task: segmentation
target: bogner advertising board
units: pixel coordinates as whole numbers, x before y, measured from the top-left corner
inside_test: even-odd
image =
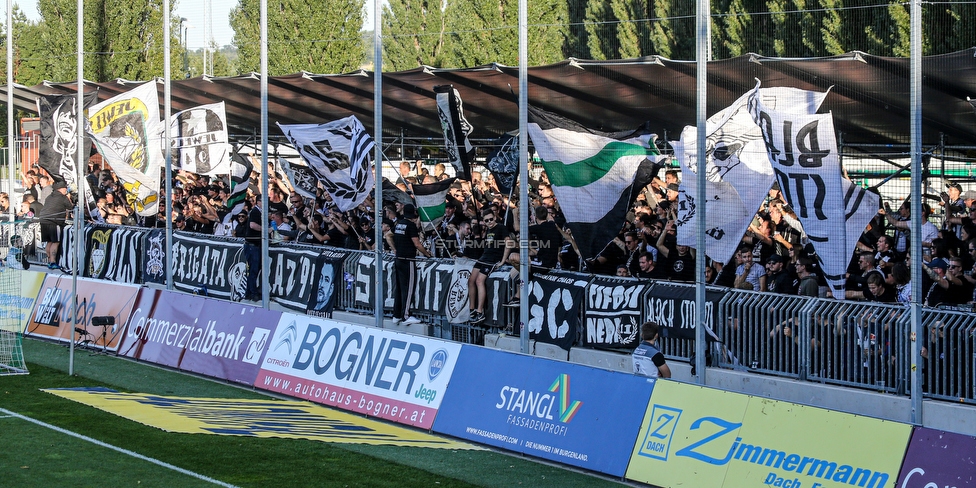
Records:
[[[730,487],[835,488],[854,486],[862,488],[891,487],[896,479],[911,432],[909,425],[673,382],[658,382],[648,406],[626,476],[630,479],[659,486]]]
[[[260,360],[280,316],[280,312],[236,303],[173,292],[145,289],[132,311],[126,334],[119,349],[120,355],[227,380],[252,385],[257,375]]]
[[[465,345],[434,427],[434,431],[616,476],[622,476],[626,468],[636,431],[654,387],[653,379],[593,368],[564,362]]]
[[[42,285],[32,313],[24,331],[25,335],[35,335],[65,342],[72,340],[102,349],[113,351],[117,350],[123,330],[140,290],[140,286],[121,284],[83,278],[77,279],[78,309],[77,314],[73,313],[75,301],[72,291],[72,280],[70,275],[47,275]],[[108,317],[114,318],[114,324],[104,326],[92,324],[92,317]]]
[[[432,426],[461,350],[460,344],[345,323],[334,320],[287,313],[283,313],[270,343],[255,384],[259,388],[400,423],[428,429]]]

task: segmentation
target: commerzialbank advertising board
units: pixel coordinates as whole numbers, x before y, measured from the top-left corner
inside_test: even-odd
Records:
[[[634,447],[626,478],[663,487],[721,487],[840,488],[845,487],[878,488],[894,486],[912,430],[910,425],[745,395],[672,382],[657,382]]]
[[[288,313],[282,313],[256,379],[255,387],[399,423],[428,429],[432,427],[461,348],[461,344],[326,319]]]
[[[434,426],[435,432],[457,437],[616,476],[622,476],[626,468],[633,441],[654,385],[652,379],[548,359],[465,345],[455,370],[451,384]]]

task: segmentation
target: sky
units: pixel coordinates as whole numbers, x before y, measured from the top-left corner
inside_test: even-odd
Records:
[[[195,50],[205,47],[207,39],[206,35],[208,30],[212,31],[211,35],[219,47],[232,43],[233,31],[229,24],[228,17],[230,10],[238,5],[238,0],[186,0],[179,2],[172,0],[177,6],[174,16],[186,18],[185,26],[186,44],[190,50]],[[22,3],[17,2],[29,18],[35,20],[39,18],[36,1],[28,0]],[[366,0],[366,18],[363,26],[372,27],[373,0]],[[212,14],[212,22],[207,22],[208,16],[206,10],[208,3]],[[4,6],[3,13],[3,18],[0,22],[5,22],[6,12]],[[207,29],[208,23],[212,28]]]

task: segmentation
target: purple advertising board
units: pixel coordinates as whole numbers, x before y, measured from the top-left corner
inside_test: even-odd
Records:
[[[960,487],[969,487],[976,486],[976,437],[919,427],[914,429],[897,482],[895,486],[901,488]]]
[[[649,378],[559,361],[464,345],[433,427],[436,432],[616,476],[623,476],[629,461],[628,452],[633,448],[655,381]]]
[[[280,317],[280,312],[235,303],[179,293],[156,290],[144,290],[133,309],[125,335],[119,350],[120,355],[231,381],[253,385],[258,373],[261,360]]]

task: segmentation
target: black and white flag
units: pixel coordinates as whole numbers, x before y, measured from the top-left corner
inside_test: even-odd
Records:
[[[784,198],[796,213],[821,262],[825,277],[835,299],[844,299],[844,274],[859,237],[878,210],[880,199],[878,195],[864,190],[843,177],[838,148],[831,114],[809,113],[808,104],[785,104],[767,105],[763,92],[758,83],[748,99],[750,113],[762,132],[769,160],[773,167]],[[810,98],[814,98],[818,93],[808,92]]]
[[[230,163],[226,116],[224,102],[198,106],[174,114],[171,122],[172,148],[178,156],[180,169],[196,174],[211,175],[219,175],[228,174],[230,170]]]
[[[279,124],[280,129],[291,142],[332,197],[339,210],[344,212],[355,208],[369,196],[374,184],[374,178],[371,164],[374,141],[359,120],[354,115],[324,124],[301,124],[287,125]]]
[[[642,296],[648,286],[646,282],[634,280],[600,276],[596,276],[587,287],[585,293],[583,343],[589,347],[604,348],[623,348],[634,349],[640,342],[640,329],[642,322],[641,304]]]
[[[474,148],[469,141],[468,137],[474,129],[463,115],[462,101],[458,92],[452,85],[439,85],[432,88],[436,95],[436,103],[439,117],[445,138],[445,146],[449,161],[455,167],[457,177],[466,180],[471,180],[471,171],[470,167],[474,152]]]
[[[344,280],[343,262],[347,256],[345,252],[326,248],[317,258],[313,274],[312,293],[308,300],[306,311],[308,315],[323,317],[330,316],[333,311],[340,287],[348,285],[351,289],[352,283]]]
[[[77,179],[77,154],[78,132],[77,95],[49,95],[37,98],[37,105],[40,122],[40,138],[38,152],[38,164],[57,179],[63,179],[69,187],[74,186]],[[92,141],[86,130],[84,138],[82,154],[86,161],[91,149]],[[86,109],[97,101],[97,90],[85,94],[83,102]],[[85,118],[82,123],[88,123]]]
[[[529,286],[529,295],[530,317],[528,327],[531,338],[539,342],[554,344],[567,351],[574,345],[579,332],[580,314],[584,301],[584,290],[589,281],[576,274],[557,272],[551,272],[546,274],[539,274],[534,276]]]
[[[494,148],[487,158],[487,167],[492,174],[500,192],[504,194],[511,194],[519,172],[519,137],[517,131],[502,135],[495,143]]]
[[[294,161],[286,157],[282,157],[278,156],[277,159],[282,171],[297,193],[307,199],[313,199],[317,198],[317,189],[318,179],[310,167],[300,160]]]

